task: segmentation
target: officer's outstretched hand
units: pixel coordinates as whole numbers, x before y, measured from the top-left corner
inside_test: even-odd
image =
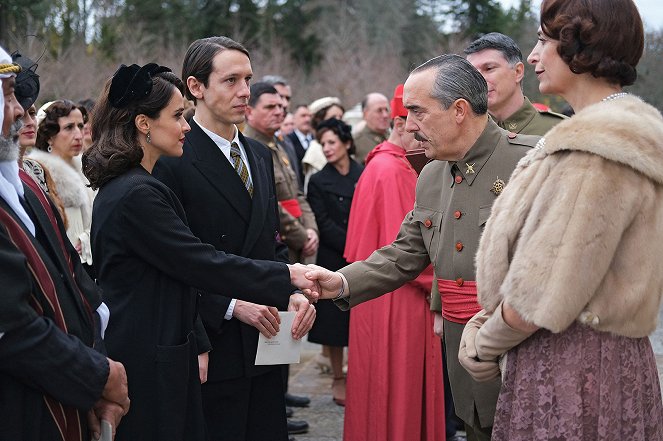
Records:
[[[304,275],[307,279],[313,282],[317,285],[319,296],[315,299],[331,299],[337,297],[343,287],[343,280],[340,273],[330,271],[322,267],[315,265],[307,265],[309,271]],[[315,297],[315,292],[310,293],[304,292],[311,300],[310,294]]]
[[[293,264],[287,264],[290,274],[291,284],[301,290],[305,290],[316,291],[317,284],[305,277],[305,273],[309,272],[309,268],[305,265],[298,263]]]

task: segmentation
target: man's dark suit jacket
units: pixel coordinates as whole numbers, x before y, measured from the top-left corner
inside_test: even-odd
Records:
[[[303,186],[304,178],[303,167],[301,166],[306,150],[301,143],[297,135],[294,131],[287,135],[287,137],[291,142],[294,148],[298,162],[299,166],[298,170],[299,174],[298,178],[300,183],[300,187]]]
[[[246,138],[240,133],[239,138],[247,153],[254,189],[253,199],[248,193],[236,171],[214,142],[192,120],[191,130],[186,136],[182,158],[161,158],[153,170],[154,176],[169,186],[179,198],[185,210],[191,230],[203,241],[211,244],[218,250],[250,258],[288,262],[287,247],[277,241],[279,224],[271,155],[265,146],[254,140]],[[279,366],[254,366],[258,337],[257,329],[234,318],[227,321],[224,317],[232,298],[207,295],[201,290],[200,313],[213,349],[210,353],[208,381],[217,381],[263,374]],[[283,291],[281,305],[275,305],[280,310],[286,310],[291,292]],[[246,274],[245,278],[256,280],[254,275]],[[277,288],[265,284],[265,291]]]

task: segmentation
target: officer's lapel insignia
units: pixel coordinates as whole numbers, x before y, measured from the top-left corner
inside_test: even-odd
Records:
[[[501,194],[505,186],[505,182],[498,177],[497,178],[493,184],[490,191],[497,195]]]
[[[467,168],[465,174],[474,174],[475,172],[474,168],[475,164],[475,163],[470,164],[466,163],[465,164]]]
[[[513,122],[509,122],[511,123],[508,123],[508,128],[510,131],[514,131],[516,130],[518,126],[517,123]]]

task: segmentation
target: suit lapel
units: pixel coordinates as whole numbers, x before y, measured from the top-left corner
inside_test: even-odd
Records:
[[[255,153],[252,144],[239,132],[240,141],[244,147],[248,158],[253,181],[254,189],[250,219],[246,235],[242,249],[242,255],[247,255],[253,247],[260,233],[264,226],[268,205],[269,190],[271,186],[266,168],[267,166],[262,157]]]
[[[217,146],[202,130],[196,123],[191,121],[191,130],[186,136],[186,145],[194,154],[192,164],[228,202],[245,222],[249,222],[252,202],[244,183],[230,163]],[[254,175],[252,167],[252,176]]]
[[[293,132],[287,137],[289,137],[295,149],[296,154],[299,160],[300,162],[305,154],[305,150],[299,138],[295,132]]]

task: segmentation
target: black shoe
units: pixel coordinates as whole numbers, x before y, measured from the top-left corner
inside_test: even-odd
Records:
[[[289,441],[296,441],[295,437],[289,437]]]
[[[310,404],[310,400],[308,397],[293,395],[289,393],[285,393],[285,400],[286,406],[297,407],[306,407]]]
[[[306,421],[298,420],[292,420],[288,419],[287,422],[288,433],[292,435],[293,434],[300,434],[308,432],[309,425]]]
[[[286,407],[286,416],[287,418],[291,418],[293,416],[294,412],[292,408],[290,407]]]

